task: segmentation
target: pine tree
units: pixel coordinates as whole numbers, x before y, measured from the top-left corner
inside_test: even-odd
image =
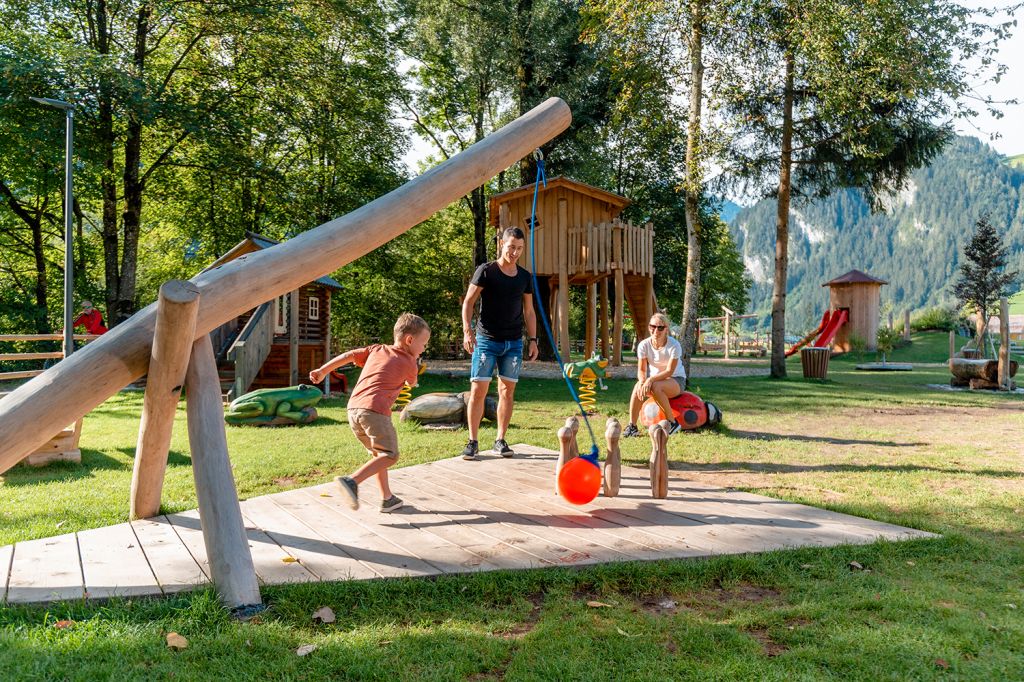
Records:
[[[987,215],[977,220],[975,233],[964,249],[959,278],[954,284],[953,291],[964,307],[978,315],[977,348],[983,349],[990,316],[996,313],[1000,297],[1009,295],[1009,289],[1016,281],[1018,272],[1006,272],[1008,250],[998,233],[988,220]]]

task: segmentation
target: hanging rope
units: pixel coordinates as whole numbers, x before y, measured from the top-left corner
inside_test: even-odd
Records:
[[[546,181],[543,154],[539,148],[532,153],[537,165],[537,172],[532,202],[530,227],[531,271],[534,293],[539,311],[539,315],[553,350],[564,381],[584,420],[591,442],[591,452],[587,455],[581,455],[596,465],[599,457],[599,451],[593,431],[588,419],[588,415],[567,374],[552,333],[541,298],[538,294],[538,282],[536,274],[536,256],[535,241],[536,213],[539,189],[542,182],[546,189]]]

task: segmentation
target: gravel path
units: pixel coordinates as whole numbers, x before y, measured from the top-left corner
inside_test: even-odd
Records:
[[[769,370],[767,359],[762,363],[749,360],[728,361],[720,360],[711,361],[694,359],[691,363],[691,377],[696,378],[750,376],[769,375]],[[427,373],[450,375],[469,377],[470,364],[469,360],[427,360]],[[528,378],[559,378],[561,374],[556,363],[536,361],[524,364],[520,376]],[[622,367],[607,367],[608,377],[613,379],[632,378],[636,376],[636,364],[624,364]]]

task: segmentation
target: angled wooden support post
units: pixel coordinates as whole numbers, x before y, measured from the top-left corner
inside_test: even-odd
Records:
[[[258,582],[243,522],[227,449],[220,384],[212,344],[207,335],[194,342],[186,376],[188,430],[202,531],[211,569],[211,578],[226,605],[232,608],[261,604]]]
[[[567,419],[564,426],[557,431],[559,442],[559,455],[556,465],[554,480],[554,487],[556,496],[559,492],[558,487],[558,477],[561,470],[570,460],[578,456],[577,434],[579,427],[579,422],[578,418],[574,416]]]
[[[607,444],[607,451],[602,480],[604,497],[616,497],[620,488],[621,470],[621,457],[620,450],[621,426],[617,419],[611,417],[607,418],[605,435]]]
[[[134,520],[158,515],[174,419],[193,343],[200,296],[199,289],[191,282],[171,280],[162,285],[159,291],[154,336],[147,376],[145,396],[136,449],[130,495],[130,517]]]
[[[649,463],[652,498],[663,499],[667,497],[667,471],[668,467],[667,458],[667,430],[669,426],[668,422],[664,420],[650,426],[648,430],[652,445],[652,450]]]

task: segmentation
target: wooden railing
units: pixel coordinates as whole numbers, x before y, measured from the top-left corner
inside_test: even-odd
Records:
[[[10,353],[0,353],[0,362],[12,362],[17,361],[63,359],[65,354],[61,351]],[[63,334],[10,334],[8,335],[0,335],[0,342],[63,341]],[[18,371],[0,372],[0,381],[30,378],[43,373],[45,369]],[[75,334],[72,338],[76,341],[88,341],[98,338],[98,335],[84,334]]]
[[[235,369],[234,383],[228,393],[228,399],[233,400],[247,391],[258,374],[270,352],[273,340],[274,324],[274,316],[270,313],[274,301],[270,301],[259,306],[250,318],[226,354],[227,359],[234,363]]]
[[[611,272],[615,267],[620,267],[624,273],[651,276],[654,272],[654,231],[651,223],[640,226],[627,222],[616,220],[609,223],[589,224],[585,227],[569,228],[567,242],[567,269],[569,277],[581,275],[598,275]],[[616,263],[614,255],[617,251],[622,254],[620,263]],[[615,249],[616,241],[621,243],[620,249]]]

